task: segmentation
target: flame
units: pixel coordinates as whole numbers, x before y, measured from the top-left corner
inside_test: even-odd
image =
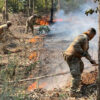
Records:
[[[37,82],[34,82],[33,84],[28,87],[28,91],[31,91],[37,88]]]
[[[28,87],[28,91],[34,91],[32,90],[37,89],[37,81],[36,81]],[[47,83],[43,82],[45,83],[40,84],[38,88],[44,88],[45,87]]]
[[[35,21],[41,25],[49,25],[49,21],[48,23],[47,19],[43,18],[45,19],[37,19],[37,21]]]
[[[49,25],[49,23],[45,20],[41,20],[40,23],[40,25]]]
[[[54,19],[53,22],[62,22],[64,20],[60,18],[61,19]]]
[[[31,43],[36,43],[42,41],[42,37],[38,36],[33,37],[35,38],[29,39],[30,44]]]
[[[38,59],[38,53],[35,51],[32,53],[31,54],[29,57],[30,60],[34,59],[34,61],[37,61]]]

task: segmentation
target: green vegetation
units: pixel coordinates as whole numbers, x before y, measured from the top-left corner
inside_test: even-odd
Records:
[[[14,13],[22,11],[20,12],[26,12],[28,8],[29,4],[29,1],[28,3],[29,0],[8,0],[8,2],[9,12],[13,12]],[[82,4],[86,2],[86,0],[73,0],[75,1],[71,0],[63,0],[63,3],[62,0],[60,0],[60,5],[61,9],[65,9],[66,12],[72,11],[76,9]],[[51,0],[34,0],[34,8],[35,12],[45,12],[46,10],[46,12],[50,11],[51,7]],[[1,12],[4,5],[4,0],[0,0],[0,12]],[[57,9],[58,1],[59,0],[54,0],[54,5],[53,3],[54,6],[55,11]],[[32,10],[33,8],[33,0],[30,0],[30,9]]]

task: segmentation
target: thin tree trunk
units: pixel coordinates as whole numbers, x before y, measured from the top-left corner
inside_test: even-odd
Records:
[[[54,11],[53,6],[53,0],[51,0],[51,12],[50,23],[53,23],[53,15]]]
[[[99,46],[98,53],[98,61],[99,65],[98,70],[98,74],[97,87],[97,100],[100,100],[100,1],[98,2],[99,14],[99,37],[98,48]]]
[[[47,0],[45,0],[45,10],[47,11],[48,10],[47,3],[48,3]]]
[[[34,0],[33,1],[33,16],[34,14],[34,9],[35,7],[34,2],[35,4]]]
[[[31,4],[31,0],[28,0],[28,16],[30,16]]]
[[[57,9],[59,12],[60,8],[60,0],[58,0],[58,5]]]
[[[5,16],[6,14],[5,18],[6,22],[8,19],[8,2],[7,1],[9,0],[5,0]]]

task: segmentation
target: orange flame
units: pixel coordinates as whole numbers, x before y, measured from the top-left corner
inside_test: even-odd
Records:
[[[41,25],[49,25],[49,21],[48,23],[47,19],[37,19],[37,21],[35,21]]]
[[[37,89],[37,82],[36,81],[28,87],[28,91],[34,91],[32,90]],[[46,85],[45,81],[44,83],[40,84],[38,88],[44,88]]]
[[[31,91],[37,88],[37,82],[34,82],[33,84],[28,87],[28,91]]]
[[[30,44],[31,43],[36,43],[41,41],[42,39],[42,37],[38,36],[33,37],[35,38],[29,39]]]
[[[61,19],[54,19],[53,22],[62,22],[64,20],[60,18]]]
[[[38,55],[36,51],[35,51],[32,53],[31,54],[29,57],[30,60],[34,59],[34,61],[37,61],[38,59]]]

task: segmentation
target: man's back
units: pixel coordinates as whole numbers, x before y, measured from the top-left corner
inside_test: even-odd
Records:
[[[77,36],[67,49],[65,52],[65,54],[70,55],[68,56],[72,55],[80,57],[83,57],[80,55],[84,52],[82,51],[87,51],[89,47],[89,45],[88,36],[85,34],[80,34],[82,35]]]
[[[29,25],[33,25],[34,21],[34,16],[30,16],[29,18],[28,16],[27,22]]]
[[[1,34],[8,29],[7,24],[3,24],[5,25],[0,25],[0,34]]]

